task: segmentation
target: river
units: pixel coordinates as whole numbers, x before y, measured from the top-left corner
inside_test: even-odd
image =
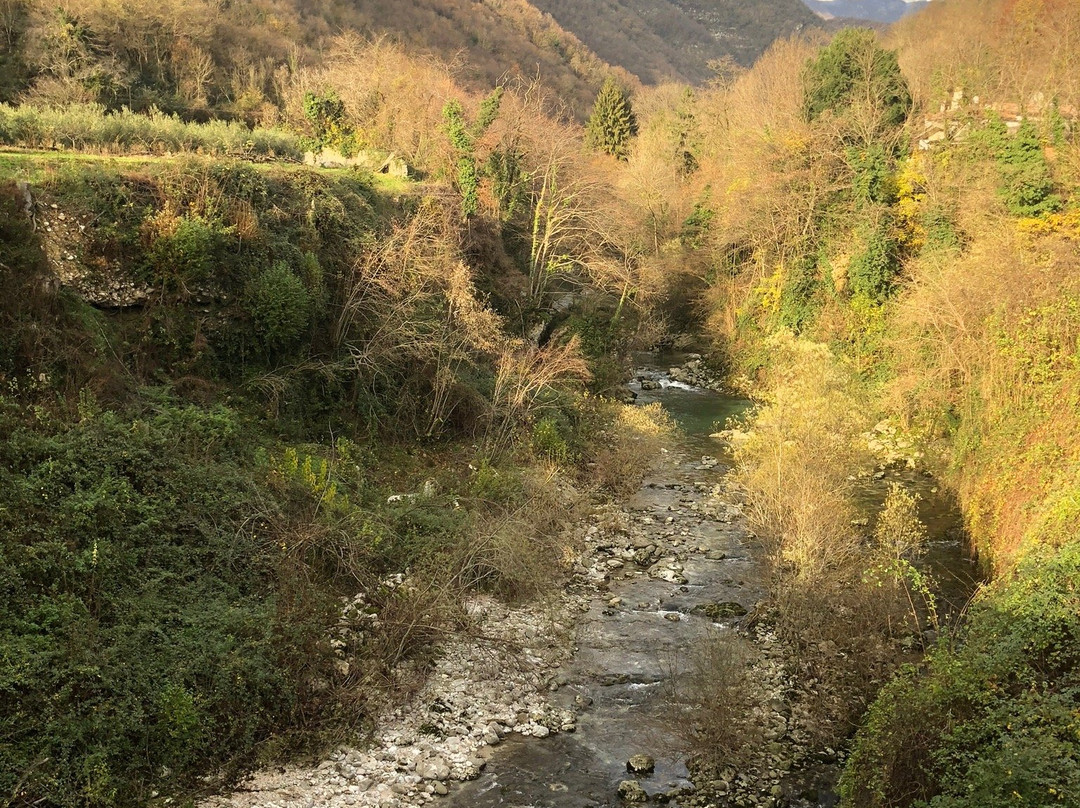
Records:
[[[692,701],[673,699],[693,672],[696,650],[734,636],[744,610],[751,612],[763,596],[755,540],[742,517],[739,494],[728,489],[725,477],[731,463],[711,434],[730,417],[747,411],[750,402],[673,382],[665,371],[680,357],[647,357],[638,372],[649,384],[633,383],[641,404],[659,400],[681,427],[629,502],[593,512],[590,523],[575,527],[584,537],[585,552],[553,606],[539,602],[512,607],[479,595],[470,604],[474,631],[447,640],[419,691],[381,716],[367,745],[338,747],[316,765],[297,764],[258,770],[232,791],[205,799],[203,808],[399,808],[440,804],[452,808],[596,808],[621,805],[620,785],[639,790],[631,795],[687,808],[713,804],[693,789],[686,763]],[[770,739],[758,763],[724,773],[709,788],[739,805],[829,808],[836,801],[829,787],[839,769],[836,754],[822,760],[809,756],[790,702],[794,682],[787,670],[788,652],[760,623],[752,631],[755,705]],[[931,550],[925,561],[937,579],[947,581],[941,612],[956,614],[972,588],[972,574],[964,558],[958,511],[932,477],[914,470],[891,471],[861,481],[858,494],[871,516],[895,478],[921,493],[920,514],[930,530]],[[640,754],[655,759],[651,773],[628,774],[627,761]]]
[[[642,390],[639,380],[630,384],[641,404],[659,400],[680,427],[680,434],[628,503],[629,527],[624,538],[599,549],[595,563],[610,565],[610,573],[578,622],[575,652],[558,679],[559,687],[549,698],[578,713],[575,733],[558,733],[541,741],[513,736],[498,748],[480,777],[455,789],[445,801],[453,808],[519,807],[546,808],[579,808],[623,805],[616,789],[628,777],[627,760],[642,753],[656,759],[652,775],[635,778],[649,797],[675,806],[695,803],[685,761],[686,740],[678,725],[691,717],[679,714],[670,697],[672,679],[684,671],[691,651],[716,632],[731,632],[738,618],[712,620],[694,607],[735,603],[750,611],[762,596],[753,540],[738,510],[725,504],[723,477],[731,466],[710,434],[749,408],[750,402],[672,381],[664,370],[681,359],[671,355],[647,357],[637,375],[659,383],[659,389]],[[925,474],[903,472],[903,482],[920,494],[920,514],[931,534],[930,572],[946,582],[943,612],[956,613],[972,589],[973,579],[961,549],[962,534],[956,505]],[[877,509],[892,477],[866,480],[858,496],[867,509]],[[826,788],[813,800],[802,805],[835,805],[835,797]],[[780,798],[785,787],[780,776],[763,784]],[[649,563],[643,566],[630,560],[633,553],[649,550]],[[759,805],[777,803],[766,791]]]

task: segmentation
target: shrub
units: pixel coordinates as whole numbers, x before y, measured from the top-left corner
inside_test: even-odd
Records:
[[[163,152],[200,152],[225,156],[278,155],[299,159],[301,155],[295,137],[283,131],[260,128],[251,129],[239,122],[215,120],[204,123],[189,122],[154,109],[147,114],[136,113],[126,108],[113,112],[98,104],[76,104],[53,106],[0,104],[0,143],[35,148],[59,146],[82,151],[93,150],[125,154],[159,154]]]
[[[817,742],[832,744],[840,741],[875,689],[878,677],[894,660],[890,631],[907,626],[908,600],[903,586],[880,587],[864,574],[880,563],[878,551],[866,546],[852,524],[858,514],[854,498],[853,472],[867,464],[865,444],[860,437],[867,427],[867,413],[853,373],[824,347],[782,332],[766,341],[771,357],[762,403],[748,423],[748,438],[736,452],[737,470],[735,481],[745,493],[747,518],[764,546],[770,615],[780,637],[795,649],[802,675],[817,680],[810,712],[816,719],[810,727]],[[892,525],[908,526],[903,508],[896,505],[883,521],[885,544],[910,535],[893,531]]]
[[[567,462],[570,454],[569,448],[556,419],[552,416],[545,416],[537,421],[533,426],[531,440],[533,451],[539,456],[550,462],[561,465]]]
[[[872,227],[866,235],[862,250],[853,257],[848,267],[848,281],[852,294],[876,303],[884,302],[894,290],[895,280],[900,268],[898,253],[899,245],[892,231],[892,224],[889,217],[883,216],[881,221]]]
[[[883,689],[860,731],[840,785],[844,804],[857,808],[928,805],[932,808],[1003,808],[1014,805],[1071,805],[1080,787],[1080,743],[1075,724],[1080,704],[1080,598],[1075,585],[1080,576],[1080,546],[1071,544],[1056,552],[1044,549],[1029,555],[1012,575],[993,584],[971,609],[966,635],[954,647],[942,646],[933,651],[923,673],[913,667]]]
[[[592,412],[588,414],[579,428],[588,432],[588,448],[585,455],[592,460],[592,477],[601,487],[615,494],[627,494],[637,489],[664,442],[674,431],[674,422],[658,403],[641,406],[625,405],[610,401],[593,399]]]
[[[153,789],[172,791],[202,771],[251,755],[260,742],[304,713],[319,713],[309,681],[330,663],[316,651],[333,599],[323,586],[310,589],[301,608],[282,597],[287,577],[267,520],[276,508],[246,470],[245,436],[236,414],[224,409],[179,408],[166,404],[131,419],[86,406],[78,424],[46,423],[14,405],[0,409],[0,577],[6,590],[0,613],[0,793],[20,804],[44,802],[59,806],[101,806],[142,803]],[[293,635],[311,638],[295,644]]]
[[[357,136],[348,118],[344,103],[332,90],[320,95],[310,92],[305,93],[303,100],[303,110],[312,128],[317,146],[329,146],[338,150],[345,156],[351,156],[358,149]]]
[[[259,336],[268,348],[274,350],[292,347],[303,334],[308,324],[311,310],[311,297],[300,278],[283,262],[275,262],[253,279],[248,286],[246,293],[247,307]]]
[[[692,715],[692,720],[678,720],[676,730],[695,768],[703,765],[715,770],[725,767],[741,767],[751,763],[753,753],[764,740],[764,712],[757,708],[765,697],[754,675],[752,645],[735,633],[709,634],[692,649],[686,670],[674,670],[669,685],[672,691],[670,697],[683,714]]]
[[[150,277],[171,290],[209,280],[215,267],[217,253],[222,241],[222,232],[215,224],[199,216],[176,216],[167,209],[152,220],[151,226],[156,232],[145,259]]]
[[[998,163],[1002,181],[999,192],[1009,212],[1016,216],[1033,217],[1055,212],[1062,207],[1062,199],[1054,193],[1054,183],[1037,130],[1030,120],[1025,120],[1013,137],[1005,140],[998,150]]]

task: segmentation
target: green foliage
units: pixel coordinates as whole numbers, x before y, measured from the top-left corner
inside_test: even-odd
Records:
[[[442,112],[444,122],[443,127],[457,157],[456,184],[461,195],[463,215],[468,219],[479,211],[479,196],[480,174],[477,167],[476,143],[496,119],[500,108],[502,88],[498,87],[482,101],[477,119],[471,127],[467,125],[462,104],[456,99],[449,100],[444,106]],[[504,195],[513,194],[516,167],[508,161],[510,155],[504,155],[493,163],[488,164],[502,175],[496,177],[496,181],[502,183],[496,192],[502,202]]]
[[[301,280],[286,263],[278,261],[272,264],[252,280],[247,289],[247,307],[259,336],[270,349],[288,348],[296,343],[303,334],[309,322],[311,310],[311,297]]]
[[[1009,212],[1016,216],[1033,217],[1057,211],[1062,207],[1062,199],[1054,193],[1054,183],[1037,130],[1030,120],[1024,120],[1013,137],[1005,140],[998,152],[998,165],[1002,178],[999,192]]]
[[[524,170],[525,156],[515,148],[496,148],[489,156],[483,172],[492,180],[492,191],[498,203],[500,216],[504,220],[510,220],[526,201],[528,196],[526,183],[527,175]]]
[[[503,87],[496,87],[481,103],[477,119],[473,127],[473,136],[474,140],[482,136],[496,119],[499,113],[503,91]]]
[[[923,250],[928,251],[936,249],[958,249],[962,246],[963,241],[949,212],[940,206],[933,206],[926,209],[922,216],[922,226],[925,232],[925,240]]]
[[[1052,101],[1050,108],[1046,114],[1043,126],[1046,137],[1049,143],[1056,147],[1063,147],[1068,143],[1070,128],[1068,121],[1062,114],[1057,98]]]
[[[522,493],[523,489],[522,480],[515,470],[496,467],[486,458],[482,458],[476,467],[472,467],[472,472],[469,480],[468,491],[471,496],[484,501],[505,504],[513,503]]]
[[[464,110],[460,100],[452,99],[444,105],[442,112],[444,123],[444,128],[451,144],[458,151],[467,152],[472,151],[473,141],[468,131],[464,116]]]
[[[798,334],[811,322],[819,307],[819,302],[816,298],[820,285],[818,269],[813,256],[798,261],[792,271],[787,274],[781,291],[778,312],[779,325]]]
[[[4,594],[0,612],[0,791],[22,804],[43,801],[56,806],[104,806],[144,802],[152,787],[170,792],[202,770],[251,754],[259,742],[296,719],[298,709],[319,711],[305,682],[322,665],[311,642],[291,648],[294,633],[318,638],[334,601],[325,590],[314,589],[302,609],[275,595],[285,581],[267,520],[276,508],[251,480],[245,448],[249,440],[234,411],[167,405],[131,418],[85,406],[80,422],[69,425],[37,418],[5,400],[0,405],[0,571]]]
[[[628,158],[630,142],[637,134],[638,130],[637,120],[630,101],[629,94],[613,77],[608,77],[600,89],[586,127],[586,143],[592,149],[606,153],[624,161]]]
[[[844,805],[854,808],[925,806],[932,808],[1001,808],[1018,805],[1047,806],[1072,805],[1080,787],[1080,738],[1075,725],[1080,706],[1080,600],[1075,583],[1080,579],[1080,547],[1074,543],[1058,551],[1040,550],[1029,555],[1013,575],[994,584],[972,608],[966,635],[955,647],[939,646],[931,655],[924,672],[912,668],[882,691],[858,736],[840,785]]]
[[[216,223],[197,215],[184,215],[173,221],[168,222],[166,231],[158,234],[146,255],[147,269],[150,278],[172,290],[183,288],[189,284],[205,282],[210,278],[226,234]]]
[[[462,212],[465,217],[475,216],[479,209],[479,177],[474,159],[470,156],[463,156],[458,159],[456,180],[461,196]]]
[[[807,119],[813,121],[828,113],[854,121],[857,115],[861,133],[848,133],[866,143],[866,134],[876,137],[896,130],[904,124],[911,107],[911,97],[905,80],[898,64],[896,53],[879,47],[875,32],[868,29],[848,28],[842,31],[806,65],[803,75],[804,109]]]
[[[346,156],[350,156],[357,151],[358,147],[356,132],[350,122],[343,101],[331,90],[320,95],[312,92],[305,93],[303,100],[303,109],[312,128],[317,147],[328,146],[336,149]]]
[[[200,123],[182,120],[179,116],[152,109],[143,114],[124,108],[112,112],[100,104],[75,104],[51,106],[24,103],[17,106],[0,103],[0,144],[33,148],[64,148],[85,151],[102,151],[123,154],[156,154],[164,152],[198,152],[215,155],[240,157],[258,155],[282,156],[300,159],[301,153],[296,137],[283,131],[258,127],[251,128],[237,121],[216,120]]]
[[[545,416],[537,421],[533,426],[531,440],[533,451],[539,456],[550,462],[558,464],[565,464],[569,460],[570,454],[569,447],[558,422],[554,416]]]
[[[891,204],[896,201],[897,190],[891,156],[882,145],[876,143],[864,148],[849,147],[846,151],[847,162],[854,175],[853,191],[856,201],[861,205],[869,203]]]
[[[1000,114],[992,110],[987,115],[986,122],[981,126],[974,127],[966,142],[977,156],[995,158],[1001,155],[1004,151],[1009,139],[1008,127]]]
[[[715,214],[710,205],[710,189],[706,188],[700,199],[695,201],[693,209],[689,216],[684,220],[680,237],[683,244],[693,249],[701,249],[711,229]]]
[[[894,289],[896,277],[900,269],[898,242],[892,230],[892,222],[888,216],[883,216],[877,224],[869,228],[865,234],[862,250],[852,258],[848,267],[848,282],[852,295],[860,297],[875,303],[882,303],[890,296]]]

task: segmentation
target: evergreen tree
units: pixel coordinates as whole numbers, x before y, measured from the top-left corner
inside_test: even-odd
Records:
[[[907,83],[900,69],[896,53],[879,47],[874,31],[867,29],[844,29],[807,64],[803,74],[804,110],[808,121],[814,121],[828,112],[847,122],[846,141],[864,146],[897,131],[905,122],[912,102]]]
[[[628,92],[613,78],[609,77],[605,81],[597,96],[592,113],[587,123],[586,142],[590,148],[607,153],[621,160],[626,160],[629,152],[629,142],[638,132],[637,120],[631,105]]]

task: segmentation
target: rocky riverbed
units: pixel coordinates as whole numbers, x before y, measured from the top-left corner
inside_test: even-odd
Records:
[[[690,650],[708,638],[732,631],[760,599],[751,536],[744,526],[738,497],[726,488],[726,465],[715,457],[689,454],[690,446],[672,444],[634,497],[626,505],[600,508],[575,529],[583,551],[566,586],[547,603],[512,609],[490,598],[471,601],[472,631],[447,643],[424,687],[406,704],[381,715],[370,743],[363,748],[340,748],[319,765],[257,772],[234,793],[205,800],[204,808],[308,808],[312,806],[420,806],[437,800],[453,806],[516,805],[593,806],[654,799],[675,804],[775,805],[785,797],[784,777],[801,759],[798,718],[787,701],[793,685],[784,667],[784,653],[765,629],[749,634],[757,651],[745,663],[753,666],[760,724],[766,734],[760,760],[739,770],[720,770],[695,785],[685,764],[687,707],[672,695],[690,660]],[[628,771],[627,763],[637,754],[654,760],[648,770]]]

